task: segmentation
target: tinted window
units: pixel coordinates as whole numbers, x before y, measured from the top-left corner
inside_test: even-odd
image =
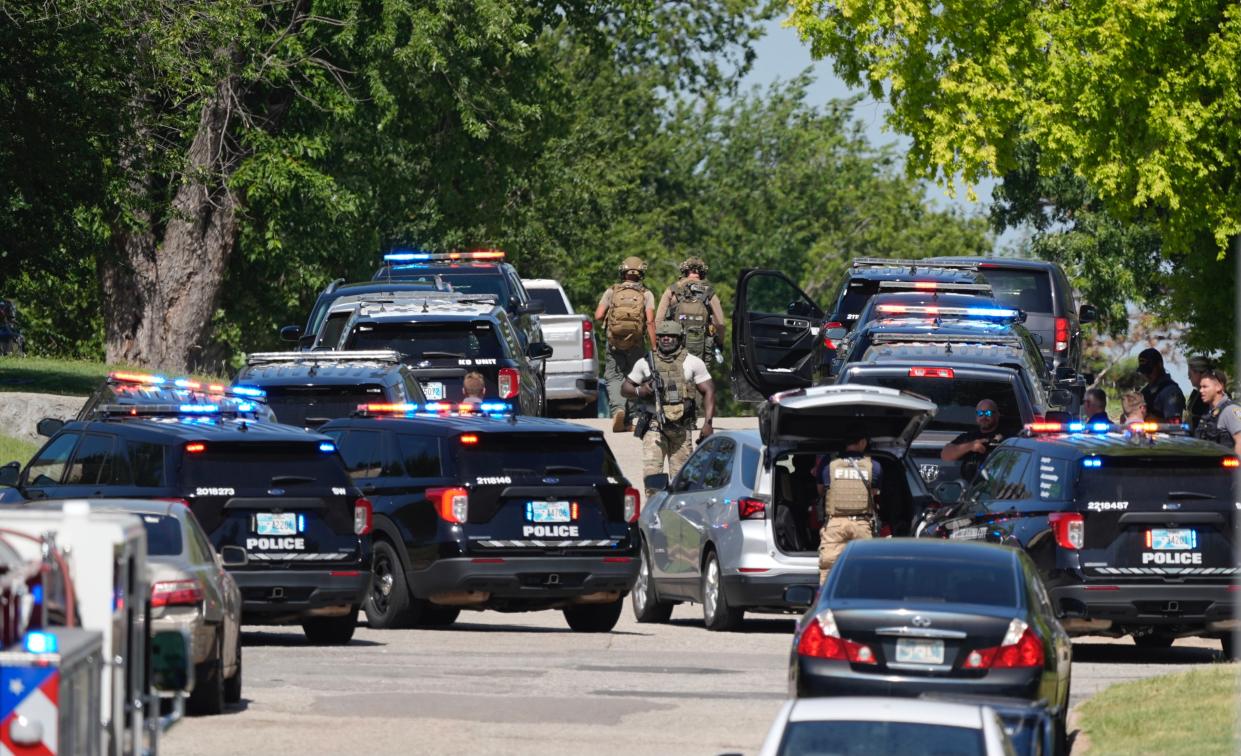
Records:
[[[109,435],[87,434],[77,449],[64,481],[65,485],[94,485],[102,479],[107,480],[111,478],[111,462],[113,455],[112,451],[115,444],[115,438]]]
[[[742,450],[741,460],[743,485],[748,489],[752,491],[755,487],[760,454],[757,448],[745,445]]]
[[[379,431],[351,430],[339,441],[339,449],[350,477],[357,479],[379,477],[383,458],[382,451],[382,437]]]
[[[705,463],[703,472],[704,488],[709,489],[716,489],[726,486],[730,480],[736,445],[731,439],[723,439],[718,444],[715,451]]]
[[[486,434],[479,433],[479,443],[466,447],[450,437],[445,443],[456,444],[460,451],[458,457],[462,476],[468,477],[522,474],[574,474],[579,470],[588,475],[621,478],[622,473],[601,439],[595,436],[593,440],[583,434],[520,433]]]
[[[932,724],[872,721],[807,721],[789,723],[778,751],[781,756],[821,756],[826,754],[844,756],[880,754],[950,754],[954,756],[983,755],[986,751],[981,730]]]
[[[856,557],[850,556],[837,563],[832,574],[836,576],[832,597],[836,599],[869,599],[899,602],[921,600],[951,603],[981,604],[1007,607],[1017,605],[1014,567],[1007,564],[1003,565],[974,561],[896,557]]]
[[[406,357],[416,357],[456,359],[465,358],[484,358],[497,359],[505,357],[499,341],[490,324],[484,321],[474,322],[381,323],[362,323],[357,325],[346,341],[346,347],[350,349],[394,349]]]
[[[132,473],[133,485],[140,487],[161,487],[165,486],[164,463],[164,447],[158,444],[129,441],[127,447],[130,469]]]
[[[821,316],[821,312],[816,304],[810,300],[794,285],[782,277],[771,275],[755,275],[745,282],[746,307],[752,313],[797,315],[802,317]]]
[[[76,433],[66,433],[52,440],[47,446],[30,464],[27,471],[26,484],[34,486],[56,485],[61,481],[70,455],[80,436]]]
[[[859,318],[861,312],[870,298],[877,289],[877,285],[871,282],[859,281],[851,281],[845,288],[837,303],[834,317],[850,328],[854,327]]]
[[[424,282],[434,286],[436,275],[452,286],[453,291],[474,294],[489,294],[502,297],[504,282],[498,270],[490,272],[468,272],[468,268],[460,271],[442,270],[435,274],[416,267],[406,267],[396,266],[391,269],[391,278],[395,280]]]
[[[213,562],[215,551],[197,519],[190,511],[187,517],[183,524],[183,531],[190,540],[191,543],[197,544],[196,550],[200,552],[204,555],[204,560],[208,562]]]
[[[398,435],[398,444],[406,475],[413,477],[435,478],[442,476],[442,471],[439,438],[407,435]]]
[[[178,555],[182,552],[183,542],[180,523],[175,517],[143,514],[141,518],[147,536],[147,553],[152,556],[173,556]]]
[[[1032,496],[1025,483],[1025,476],[1030,457],[1029,453],[1014,449],[1009,449],[997,457],[993,454],[994,460],[989,459],[986,468],[988,472],[986,497],[994,501],[1004,501],[1027,498]],[[1004,509],[1007,505],[998,505],[998,509]]]
[[[315,347],[334,349],[339,342],[341,334],[353,311],[349,310],[329,314],[319,335]]]
[[[1005,305],[1019,308],[1029,313],[1051,313],[1053,309],[1052,304],[1050,279],[1047,271],[1033,270],[1001,270],[988,269],[981,271],[986,279],[992,286],[995,299]]]
[[[678,474],[677,480],[674,491],[689,492],[705,489],[704,477],[706,473],[709,459],[714,456],[715,444],[709,443],[699,448],[689,459]]]
[[[317,442],[277,442],[265,443],[207,442],[205,452],[184,454],[182,465],[182,476],[187,488],[219,487],[265,491],[275,485],[287,489],[289,496],[297,496],[300,486],[306,486],[309,491],[320,492],[326,487],[347,487],[350,482],[336,455],[320,451]],[[275,478],[283,478],[279,483],[272,483]]]
[[[544,314],[551,315],[557,315],[570,314],[565,301],[559,290],[555,289],[537,288],[532,288],[527,290],[532,300],[543,303],[546,309]]]
[[[984,398],[996,401],[1001,416],[999,431],[1005,435],[1014,435],[1021,430],[1023,423],[1017,397],[1011,382],[1004,380],[987,380],[963,378],[916,378],[905,375],[879,375],[867,372],[846,372],[846,383],[880,386],[917,393],[933,401],[938,407],[936,415],[926,429],[962,432],[977,429],[976,406]]]
[[[331,419],[350,416],[361,404],[387,401],[382,386],[370,384],[342,386],[283,386],[266,388],[268,404],[279,422],[302,427],[316,427]]]
[[[1100,468],[1082,468],[1078,479],[1076,499],[1084,505],[1090,501],[1127,501],[1131,503],[1161,504],[1168,501],[1190,501],[1208,499],[1230,502],[1235,500],[1232,489],[1232,471],[1222,467],[1219,458],[1204,458],[1200,460],[1166,460],[1135,458],[1104,458]]]

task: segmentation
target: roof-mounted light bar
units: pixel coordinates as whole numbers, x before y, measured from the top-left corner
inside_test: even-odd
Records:
[[[497,249],[485,249],[479,248],[466,251],[440,252],[412,251],[397,251],[384,254],[383,258],[386,263],[430,262],[443,261],[468,261],[472,260],[485,261],[505,260],[505,251]]]
[[[148,404],[121,404],[117,403],[100,405],[93,410],[93,414],[104,417],[180,417],[184,418],[233,417],[251,416],[259,414],[264,406],[250,400],[245,401],[227,401],[212,403]]]
[[[968,283],[925,281],[879,281],[878,289],[891,289],[920,291],[969,292],[983,292],[989,294],[993,291],[991,285],[987,283]]]
[[[854,259],[851,264],[851,268],[876,267],[932,268],[960,269],[965,270],[977,270],[979,266],[978,262],[956,261],[934,261],[926,259],[911,259],[862,257]]]
[[[512,407],[509,403],[501,401],[466,402],[460,403],[440,401],[421,403],[369,403],[359,404],[354,414],[361,417],[470,416],[507,416],[512,414]]]
[[[322,350],[318,351],[261,352],[248,354],[246,360],[248,366],[275,363],[300,363],[311,364],[328,363],[377,362],[397,364],[403,360],[401,354],[394,350]]]
[[[919,315],[926,315],[939,317],[990,318],[1010,320],[1024,320],[1024,314],[1019,310],[1014,308],[986,307],[944,307],[933,305],[913,305],[881,304],[876,306],[876,312],[884,314]]]
[[[877,333],[870,336],[871,342],[875,344],[906,343],[939,343],[962,344],[983,344],[1013,346],[1021,346],[1022,342],[1019,337],[1012,335],[932,334]]]
[[[161,388],[174,389],[218,395],[246,397],[253,399],[265,399],[267,393],[262,389],[243,385],[227,386],[222,384],[204,383],[184,377],[170,379],[159,375],[119,371],[110,372],[107,378],[108,383],[133,384],[153,388]]]
[[[1043,434],[1091,434],[1114,433],[1144,433],[1185,434],[1190,430],[1187,424],[1164,424],[1152,422],[1144,422],[1125,424],[1115,424],[1108,422],[1094,422],[1072,421],[1067,422],[1037,421],[1024,425],[1024,435],[1029,436]]]

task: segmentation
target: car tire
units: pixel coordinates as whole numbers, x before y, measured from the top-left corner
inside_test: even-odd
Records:
[[[623,610],[623,599],[618,598],[616,601],[604,604],[590,604],[566,607],[563,611],[564,616],[569,627],[575,632],[594,633],[610,632],[616,625]]]
[[[1227,661],[1236,661],[1238,658],[1234,635],[1225,635],[1220,638],[1223,659]]]
[[[402,564],[394,547],[386,541],[378,540],[374,542],[372,587],[364,604],[364,610],[370,627],[380,629],[411,628],[418,619]]]
[[[663,623],[669,621],[674,607],[673,603],[659,600],[656,587],[651,572],[650,559],[648,549],[644,546],[640,552],[640,564],[638,576],[630,595],[631,605],[635,619],[640,623]]]
[[[704,565],[702,576],[703,617],[705,627],[712,631],[729,631],[739,628],[744,618],[744,610],[730,607],[722,584],[722,572],[717,554],[711,550]]]
[[[194,716],[215,715],[223,713],[225,700],[222,643],[223,627],[217,629],[217,638],[213,655],[202,663],[195,666],[195,683],[186,705],[187,713]]]
[[[356,628],[356,621],[357,607],[355,606],[345,615],[337,617],[318,617],[306,619],[302,623],[302,627],[307,639],[313,644],[320,645],[344,645],[349,643],[353,636]]]
[[[234,674],[225,680],[224,689],[224,702],[227,704],[235,704],[240,702],[242,697],[242,646],[238,638],[236,653],[236,668]]]
[[[1132,636],[1135,646],[1145,649],[1165,649],[1171,647],[1175,639],[1173,636],[1160,633],[1151,633],[1140,636]]]

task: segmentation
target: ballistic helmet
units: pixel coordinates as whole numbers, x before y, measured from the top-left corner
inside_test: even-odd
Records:
[[[688,275],[691,269],[696,269],[702,278],[706,278],[709,268],[706,262],[700,257],[694,256],[688,258],[681,263],[679,267],[679,271],[682,276]]]
[[[656,337],[665,336],[674,336],[680,338],[684,335],[682,326],[679,322],[671,320],[661,320],[656,327]]]
[[[629,256],[623,261],[619,267],[619,273],[622,278],[630,271],[634,271],[638,272],[640,276],[644,276],[647,269],[647,264],[640,258],[636,256]]]

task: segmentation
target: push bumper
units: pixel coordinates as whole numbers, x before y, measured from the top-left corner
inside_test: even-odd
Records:
[[[1007,697],[1033,701],[1038,699],[1043,668],[991,670],[982,678],[958,678],[860,672],[854,671],[850,662],[808,658],[797,655],[793,661],[794,667],[790,693],[797,697],[852,696],[915,697],[929,694],[946,695],[975,695]]]
[[[760,573],[725,575],[721,577],[726,600],[731,607],[753,609],[795,610],[800,613],[805,608],[792,605],[784,599],[785,590],[789,587],[803,585],[818,589],[818,574],[816,573],[764,575]]]
[[[567,599],[595,593],[626,592],[631,589],[637,577],[639,562],[636,554],[620,554],[596,557],[475,557],[440,559],[425,569],[406,572],[413,594],[420,598],[429,598],[434,595],[467,592],[489,595],[491,599]]]
[[[1209,632],[1227,632],[1237,627],[1236,595],[1226,583],[1204,585],[1164,583],[1160,584],[1123,585],[1072,584],[1050,587],[1049,593],[1057,610],[1064,615],[1063,623],[1070,632],[1104,631],[1113,625],[1129,627],[1179,626],[1183,629],[1199,629]]]
[[[370,570],[355,566],[342,566],[332,570],[240,570],[231,572],[241,591],[243,622],[259,624],[276,624],[299,621],[308,617],[339,614],[341,608],[356,608],[362,604],[370,590],[372,576]]]

